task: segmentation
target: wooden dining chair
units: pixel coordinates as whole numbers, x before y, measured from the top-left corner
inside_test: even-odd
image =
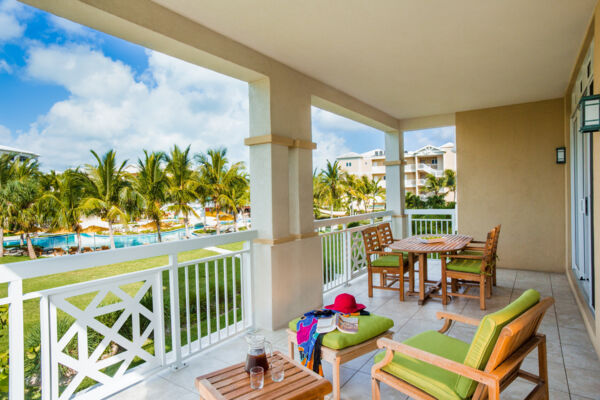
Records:
[[[500,232],[501,228],[501,223],[494,228],[495,232],[494,241],[492,256],[492,263],[491,267],[492,281],[492,286],[497,286],[496,269],[496,265],[498,257],[497,254],[497,250],[499,239]],[[478,255],[482,254],[485,246],[485,241],[472,241],[461,253],[465,254],[469,254]]]
[[[454,296],[478,299],[480,300],[480,308],[485,311],[486,307],[485,302],[486,297],[491,297],[492,275],[491,276],[492,256],[495,234],[496,230],[492,229],[488,234],[482,254],[440,254],[441,261],[442,283],[441,287],[442,291],[442,303],[446,306],[448,299],[448,289],[447,280],[450,279],[451,283],[451,290],[450,294]],[[468,290],[474,285],[479,287],[479,295],[468,295]],[[459,285],[464,291],[459,291]]]
[[[378,346],[386,351],[376,355],[374,359],[375,364],[371,370],[373,400],[381,400],[379,384],[382,382],[414,399],[423,400],[446,399],[499,400],[501,391],[505,389],[518,377],[535,384],[525,399],[549,399],[546,336],[537,332],[546,311],[555,301],[551,297],[540,299],[540,293],[530,288],[516,300],[503,309],[487,315],[480,320],[441,311],[437,313],[437,318],[445,320],[444,326],[438,331],[429,330],[416,335],[400,343],[386,338],[378,339]],[[470,342],[445,335],[454,321],[479,327]],[[524,359],[537,348],[537,374],[521,369]]]
[[[378,236],[381,245],[385,251],[390,251],[389,246],[399,239],[394,239],[390,223],[386,222],[377,225]],[[402,252],[403,256],[407,261],[408,272],[409,278],[409,292],[414,292],[415,274],[415,267],[416,257],[414,257],[412,253]],[[383,277],[385,282],[388,276],[386,275]]]
[[[392,253],[385,250],[380,241],[377,227],[372,227],[366,228],[361,231],[363,238],[367,262],[368,282],[368,296],[373,298],[373,289],[398,290],[400,301],[404,301],[404,276],[408,271],[408,260],[405,259],[402,253]],[[380,284],[376,287],[373,282],[373,274],[380,274]],[[398,288],[392,287],[396,282],[400,283]]]

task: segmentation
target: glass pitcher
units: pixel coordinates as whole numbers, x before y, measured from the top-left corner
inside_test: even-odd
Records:
[[[272,344],[263,337],[265,336],[250,334],[245,337],[248,345],[247,357],[245,367],[246,372],[249,372],[252,367],[261,366],[265,372],[269,369],[268,357],[272,355]]]

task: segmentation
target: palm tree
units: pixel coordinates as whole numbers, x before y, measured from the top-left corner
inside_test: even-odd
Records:
[[[354,211],[354,204],[355,202],[359,204],[361,200],[360,195],[360,190],[361,182],[357,176],[353,174],[345,174],[343,184],[344,188],[346,192],[347,201],[350,211],[350,215],[352,215]]]
[[[7,200],[3,194],[4,193],[3,189],[6,185],[12,178],[12,164],[14,156],[10,154],[2,154],[0,157],[0,257],[4,257],[4,244],[3,240],[4,230],[6,224],[8,220],[8,213],[7,209],[8,205]]]
[[[162,208],[166,202],[167,198],[168,179],[165,171],[163,167],[166,157],[164,153],[160,152],[155,152],[149,153],[144,149],[144,159],[138,159],[138,167],[139,171],[136,175],[134,181],[134,186],[135,192],[141,196],[142,202],[141,210],[143,215],[152,220],[156,226],[157,232],[158,242],[162,242],[161,227]]]
[[[428,193],[433,193],[434,196],[438,196],[439,194],[445,186],[445,178],[443,177],[437,178],[433,175],[431,174],[427,174],[426,178],[425,187],[425,191],[430,192]]]
[[[202,206],[203,224],[206,228],[207,224],[206,208],[211,199],[211,194],[209,185],[205,182],[202,176],[198,173],[198,186],[196,190],[196,194],[198,200]]]
[[[320,176],[315,168],[313,172],[313,212],[315,219],[319,218],[321,215],[321,211],[323,195],[324,191]]]
[[[186,237],[190,238],[189,225],[190,214],[199,217],[190,204],[197,200],[197,195],[196,191],[199,185],[199,180],[197,175],[193,168],[192,161],[189,154],[190,150],[190,146],[183,150],[175,145],[166,159],[168,164],[166,168],[168,185],[167,188],[167,198],[172,204],[168,208],[177,215],[183,215],[186,232]]]
[[[376,199],[384,194],[385,191],[380,185],[381,178],[373,178],[368,180],[367,188],[368,197],[371,202],[372,208],[372,212],[374,212],[375,208]]]
[[[424,203],[419,196],[414,193],[410,192],[406,192],[405,199],[405,204],[406,208],[411,209],[417,209],[422,208],[424,207]]]
[[[85,214],[83,204],[85,193],[85,177],[77,170],[67,170],[62,174],[55,174],[53,170],[48,176],[50,179],[50,187],[40,199],[47,204],[52,211],[52,219],[51,223],[54,227],[70,229],[77,234],[78,252],[80,253],[82,249],[82,242],[81,237],[82,227],[80,223],[81,219]]]
[[[244,181],[237,184],[231,185],[220,197],[220,202],[225,207],[233,214],[234,222],[234,230],[238,232],[237,216],[244,207],[248,205],[249,201],[249,190],[248,184],[245,178]]]
[[[449,191],[453,193],[453,201],[457,200],[456,199],[456,172],[450,169],[445,169],[444,172],[445,186]]]
[[[86,195],[82,204],[82,208],[86,213],[95,215],[107,221],[109,229],[110,241],[111,249],[115,248],[113,224],[120,220],[123,223],[127,223],[128,218],[123,206],[124,201],[127,197],[131,184],[127,179],[127,175],[124,170],[127,160],[123,161],[119,166],[116,161],[116,151],[110,150],[101,157],[94,151],[90,151],[96,160],[97,165],[87,165],[85,178],[84,182]]]
[[[333,164],[328,160],[327,163],[326,168],[321,171],[320,175],[320,179],[322,186],[322,196],[325,200],[325,202],[330,208],[330,217],[333,218],[334,205],[340,205],[340,198],[343,191],[343,173],[337,160]]]
[[[4,257],[4,241],[3,243],[4,229],[9,221],[9,205],[7,197],[9,193],[3,190],[11,181],[15,180],[21,182],[26,179],[39,177],[41,174],[39,170],[39,164],[36,160],[30,159],[21,159],[15,154],[4,154],[0,156],[0,257]]]
[[[24,234],[30,259],[37,259],[31,238],[31,234],[40,230],[44,222],[45,216],[43,209],[40,202],[42,191],[38,180],[30,177],[19,180],[14,179],[9,181],[2,190],[2,195],[6,202],[9,221],[15,229],[22,231]]]
[[[211,198],[214,204],[216,215],[216,232],[220,235],[220,229],[219,214],[221,207],[230,204],[227,197],[228,192],[233,188],[247,186],[247,180],[243,172],[244,165],[240,162],[230,165],[226,155],[228,151],[224,148],[209,149],[206,154],[203,153],[196,155],[196,159],[200,166],[200,176],[209,189]],[[238,192],[238,196],[243,195]]]

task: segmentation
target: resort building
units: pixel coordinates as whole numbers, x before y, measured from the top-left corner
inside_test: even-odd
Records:
[[[244,143],[248,146],[253,229],[232,234],[12,264],[0,265],[0,284],[6,284],[0,303],[9,307],[9,400],[22,400],[37,383],[43,399],[108,398],[165,400],[198,398],[198,388],[213,378],[194,379],[222,368],[232,368],[246,358],[248,347],[239,334],[258,329],[283,353],[288,352],[288,323],[306,312],[333,303],[336,293],[350,292],[374,314],[390,317],[394,325],[388,335],[395,341],[393,350],[423,360],[393,365],[389,372],[408,378],[417,376],[418,385],[402,384],[410,398],[492,399],[509,398],[597,399],[600,392],[600,176],[600,85],[592,83],[600,77],[600,4],[597,0],[415,1],[328,1],[60,0],[24,0],[54,14],[249,83],[249,131]],[[369,296],[373,281],[365,279],[368,268],[359,226],[348,227],[364,219],[373,226],[386,217],[396,240],[415,233],[404,199],[406,178],[403,132],[456,126],[457,210],[451,231],[463,235],[452,244],[486,240],[480,266],[463,268],[463,276],[442,283],[442,265],[431,260],[428,277],[425,251],[418,252],[418,296],[380,290]],[[311,107],[317,107],[368,125],[385,133],[386,211],[334,220],[313,220],[313,151],[317,146],[311,126]],[[330,379],[346,399],[367,399],[379,386],[370,378],[382,364],[404,356],[375,355],[376,345],[367,354],[341,366],[343,372]],[[159,266],[61,287],[32,289],[31,279],[130,261],[145,263],[151,257]],[[443,298],[439,290],[455,287],[474,274],[481,282],[469,291],[479,299]],[[38,315],[39,352],[31,353],[24,340],[33,314]],[[182,253],[226,245],[236,250],[191,260]],[[380,284],[407,282],[398,257],[394,273],[382,269]],[[382,386],[383,399],[405,399],[396,386]],[[527,302],[487,318],[487,314],[505,307],[526,292]],[[213,398],[237,397],[237,389],[223,381],[230,393],[207,392]],[[318,377],[296,374],[298,392]],[[492,263],[498,277],[492,290],[485,289]],[[35,380],[24,375],[34,373],[30,359],[41,359]],[[103,314],[120,311],[115,323],[104,323]],[[64,330],[59,326],[61,314],[74,324]],[[93,351],[87,347],[93,333],[100,343]],[[247,375],[243,378],[239,391],[251,391]],[[424,332],[435,336],[435,342],[423,337],[407,341]],[[462,314],[457,325],[451,324],[450,313]],[[86,296],[77,306],[70,302],[76,296]],[[503,230],[498,243],[494,238],[499,224]],[[541,353],[521,350],[536,345]],[[420,297],[437,293],[438,297],[426,301]],[[293,382],[286,373],[282,388]],[[425,283],[440,280],[438,289]],[[373,361],[384,358],[372,372]],[[546,315],[528,313],[548,309]],[[133,328],[121,329],[128,320]]]
[[[34,158],[37,159],[40,155],[29,151],[19,149],[3,145],[0,145],[0,155],[5,154],[17,154],[20,158],[22,160]]]
[[[376,149],[360,154],[353,152],[347,153],[337,157],[336,158],[340,166],[341,170],[349,174],[360,176],[367,176],[371,179],[379,179],[381,187],[385,187],[385,182],[386,178],[385,173],[385,152],[381,149]]]
[[[446,168],[456,172],[456,149],[454,143],[447,143],[439,147],[427,145],[415,151],[404,153],[405,167],[404,166],[405,176],[405,188],[407,192],[411,192],[418,195],[423,194],[423,190],[426,182],[426,176],[430,174],[436,177],[442,177]]]
[[[438,147],[431,145],[427,145],[415,151],[404,151],[405,166],[404,170],[405,176],[405,191],[417,194],[423,194],[423,190],[426,182],[425,178],[429,174],[439,177],[443,176],[444,170],[449,169],[456,172],[456,149],[454,143],[447,143]],[[353,152],[344,154],[336,158],[343,172],[360,176],[365,175],[372,179],[380,179],[380,185],[386,188],[386,180],[385,151],[382,149],[376,149],[360,154]]]

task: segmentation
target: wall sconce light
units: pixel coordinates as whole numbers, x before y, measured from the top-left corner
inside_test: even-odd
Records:
[[[591,96],[585,96],[581,98],[579,106],[580,106],[582,114],[581,117],[581,123],[580,132],[591,132],[600,130],[600,95],[595,95]]]
[[[565,164],[566,162],[566,148],[564,147],[560,147],[556,148],[556,163],[559,164]]]

